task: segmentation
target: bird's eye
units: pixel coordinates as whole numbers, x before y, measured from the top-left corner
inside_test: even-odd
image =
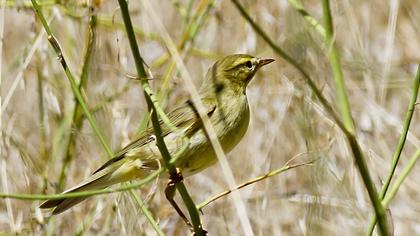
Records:
[[[247,61],[245,64],[246,67],[250,69],[254,66],[252,64],[251,61]]]

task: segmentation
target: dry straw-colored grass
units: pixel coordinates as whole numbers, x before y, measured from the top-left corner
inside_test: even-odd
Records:
[[[293,164],[317,159],[314,164],[296,168],[239,190],[245,205],[254,235],[361,235],[365,233],[373,212],[365,187],[361,179],[345,137],[319,103],[298,72],[276,54],[253,30],[230,1],[161,1],[150,1],[177,47],[189,72],[197,86],[209,66],[222,55],[240,53],[276,58],[276,62],[260,71],[247,90],[252,113],[251,125],[244,139],[228,157],[237,183],[241,183],[280,167],[297,155]],[[56,193],[69,135],[72,131],[75,145],[65,179],[66,188],[76,184],[109,158],[85,118],[80,129],[70,128],[75,100],[68,81],[29,2],[25,1],[6,1],[1,74],[2,121],[1,160],[1,193]],[[397,1],[347,1],[331,1],[336,40],[358,138],[364,152],[371,176],[378,190],[389,170],[392,156],[397,145],[411,93],[413,80],[420,58],[420,3],[415,0]],[[141,125],[147,108],[139,82],[129,79],[127,75],[135,75],[136,71],[117,1],[92,1],[98,20],[86,87],[82,92],[107,143],[116,151],[130,140]],[[94,197],[63,214],[51,218],[38,208],[40,201],[27,201],[4,199],[0,201],[0,235],[157,235],[128,192]],[[288,2],[263,0],[259,1],[241,1],[256,22],[314,78],[324,95],[338,108],[335,86],[324,39]],[[184,81],[172,66],[173,60],[161,60],[169,54],[154,21],[138,1],[128,1],[141,52],[155,79],[149,82],[155,91],[163,91],[160,97],[162,106],[169,109],[189,96]],[[45,1],[42,9],[63,51],[69,67],[78,80],[82,72],[89,28],[89,10],[85,3],[70,1]],[[415,167],[389,206],[395,235],[420,234],[419,169]],[[145,202],[166,235],[186,235],[189,231],[164,197],[165,177],[136,191]],[[244,235],[233,203],[228,195],[205,207],[202,214],[203,225],[210,235]],[[216,165],[186,180],[186,186],[197,204],[228,188],[220,166]],[[416,109],[396,175],[398,176],[420,144],[419,113]],[[304,9],[322,24],[322,7],[320,1],[303,1]],[[189,21],[200,22],[193,40],[187,26]]]

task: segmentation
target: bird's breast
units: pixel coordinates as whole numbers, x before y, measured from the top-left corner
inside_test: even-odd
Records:
[[[226,153],[230,152],[240,141],[245,134],[247,130],[249,123],[250,117],[250,113],[247,101],[245,95],[237,100],[233,99],[229,102],[227,106],[220,110],[220,115],[217,122],[221,123],[223,125],[216,125],[218,128],[217,132],[223,148]]]
[[[210,120],[217,135],[223,149],[226,154],[232,150],[240,141],[245,134],[247,130],[250,118],[250,113],[245,94],[238,98],[222,100],[223,105],[218,104],[216,109],[212,115]],[[185,175],[190,175],[198,172],[216,163],[217,161],[217,157],[211,143],[207,138],[203,129],[202,129],[190,138],[190,147],[187,155],[178,162],[178,167],[181,167]]]

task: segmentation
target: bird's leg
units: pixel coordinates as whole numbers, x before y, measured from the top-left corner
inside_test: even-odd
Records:
[[[177,172],[175,174],[171,174],[169,178],[169,181],[165,189],[165,195],[167,199],[173,207],[174,207],[178,214],[190,228],[190,229],[194,229],[192,225],[180,208],[174,199],[176,188],[176,184],[181,182],[183,181],[183,177],[181,172],[177,169],[176,168]]]

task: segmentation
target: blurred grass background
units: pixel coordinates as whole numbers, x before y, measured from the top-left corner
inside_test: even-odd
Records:
[[[238,53],[275,58],[276,62],[260,71],[247,90],[252,114],[250,127],[243,141],[227,156],[238,184],[282,166],[294,156],[296,163],[317,159],[313,165],[297,168],[241,190],[255,235],[363,235],[372,214],[370,202],[343,134],[326,114],[298,73],[267,46],[253,31],[230,1],[169,1],[150,1],[175,42],[197,86],[213,61],[224,55]],[[71,126],[75,101],[70,86],[29,1],[6,1],[1,78],[2,115],[1,192],[26,193],[57,193],[70,135],[74,142],[62,187],[67,188],[80,182],[108,158],[87,121],[83,119],[80,129]],[[390,162],[400,134],[411,91],[416,65],[420,60],[420,6],[416,0],[364,1],[345,1],[331,1],[336,39],[358,137],[366,158],[371,175],[378,189],[389,170]],[[136,72],[117,1],[52,1],[39,1],[72,71],[79,81],[85,63],[90,27],[95,31],[85,86],[82,92],[106,140],[115,152],[126,144],[144,124],[144,115],[147,109],[139,82],[129,79]],[[0,200],[0,234],[39,235],[155,235],[154,230],[127,193],[95,196],[64,214],[51,218],[37,208],[41,201]],[[257,23],[310,73],[331,103],[337,104],[326,46],[322,37],[288,1],[241,1]],[[150,82],[164,108],[169,109],[189,97],[154,23],[138,1],[129,1],[130,11],[142,55],[154,76]],[[390,208],[395,235],[420,234],[419,169],[415,167],[408,179],[404,182]],[[189,231],[164,197],[165,177],[137,191],[167,235],[186,235]],[[227,196],[203,208],[203,225],[210,235],[239,235],[243,234],[234,206]],[[186,180],[186,185],[197,204],[227,188],[219,167],[215,166]],[[420,144],[419,112],[415,111],[407,143],[397,170],[397,175]],[[306,11],[322,24],[322,9],[320,1],[302,1]],[[91,14],[97,16],[97,24],[88,26]]]

